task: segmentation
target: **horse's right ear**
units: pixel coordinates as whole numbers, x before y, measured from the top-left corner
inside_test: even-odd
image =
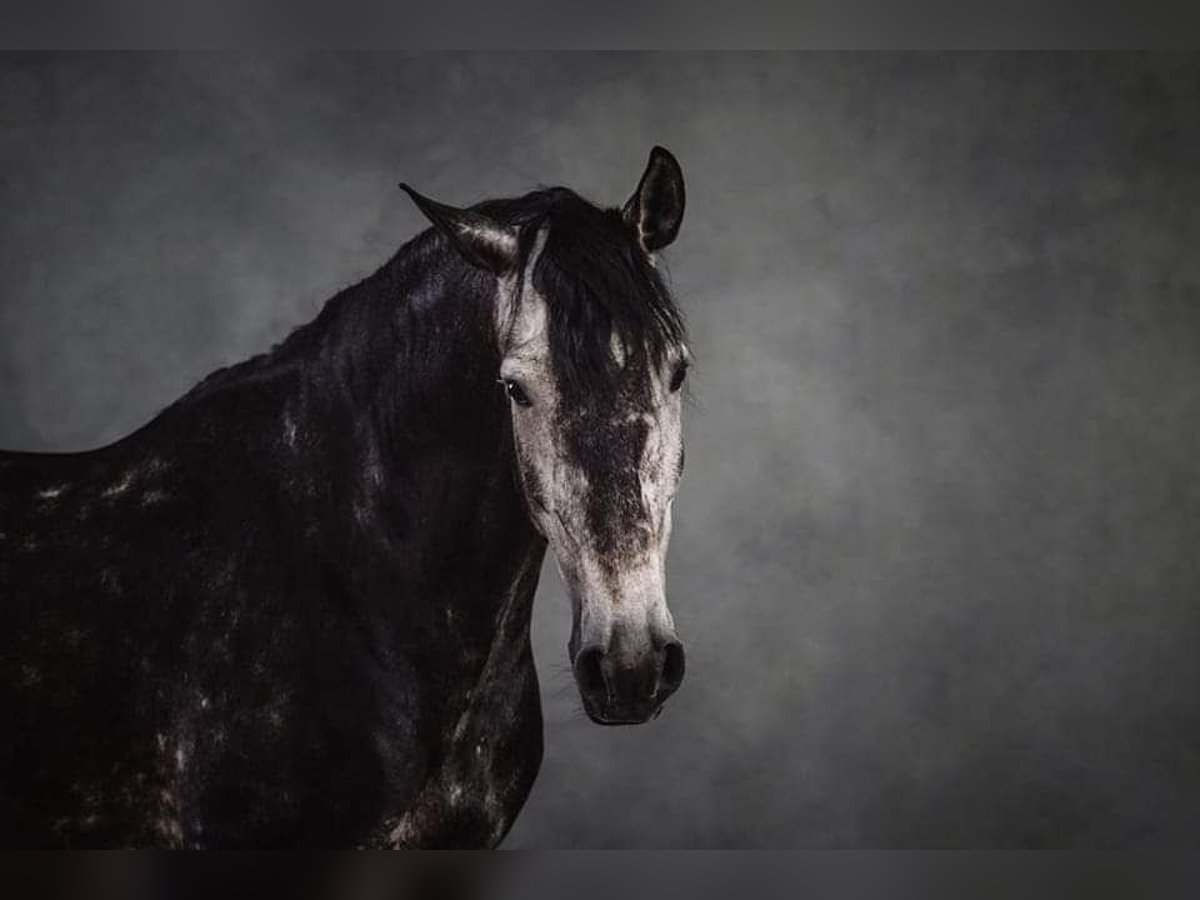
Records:
[[[433,225],[447,237],[469,263],[499,275],[509,272],[516,266],[518,251],[518,235],[516,229],[502,225],[489,217],[473,210],[456,208],[440,203],[422,195],[404,182],[399,186],[408,194]]]

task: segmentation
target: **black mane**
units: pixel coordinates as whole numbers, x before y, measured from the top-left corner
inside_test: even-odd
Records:
[[[548,300],[550,351],[563,395],[574,396],[605,390],[618,375],[611,351],[611,337],[615,333],[625,352],[624,374],[643,374],[648,366],[660,366],[670,349],[684,340],[684,322],[664,281],[646,257],[620,210],[598,208],[569,189],[560,187],[537,191],[515,199],[488,201],[475,208],[504,223],[521,227],[525,234],[522,270],[537,231],[547,227],[547,239],[533,271],[533,286]]]
[[[547,228],[546,241],[533,270],[533,286],[549,300],[549,335],[552,364],[564,396],[574,398],[607,391],[619,380],[640,378],[685,340],[684,320],[659,272],[650,264],[618,208],[599,208],[566,187],[537,190],[520,197],[484,201],[473,207],[502,223],[520,228],[523,234],[520,268],[524,272],[538,230]],[[404,355],[405,388],[420,380],[429,361],[437,358],[437,342],[445,337],[440,328],[425,327],[433,317],[427,301],[453,293],[478,310],[495,300],[492,276],[467,264],[436,229],[428,229],[403,245],[379,270],[331,298],[314,320],[299,327],[268,352],[210,374],[182,399],[193,400],[232,381],[243,385],[247,378],[266,377],[297,359],[310,366],[315,356],[323,362],[329,384],[367,386],[376,377],[387,377],[379,362]],[[618,370],[610,348],[614,332],[624,349],[625,364]],[[418,283],[432,272],[439,273],[435,284]],[[471,319],[472,326],[492,319],[488,315]]]

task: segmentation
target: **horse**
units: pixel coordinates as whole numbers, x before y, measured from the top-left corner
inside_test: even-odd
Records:
[[[490,848],[500,844],[530,791],[543,755],[541,706],[529,632],[533,599],[547,546],[552,550],[573,608],[568,656],[584,712],[604,726],[647,722],[682,683],[686,657],[665,599],[665,557],[682,468],[681,390],[690,360],[684,325],[657,261],[679,231],[685,204],[684,178],[675,156],[658,146],[625,205],[603,209],[562,186],[456,208],[401,185],[430,223],[373,274],[338,293],[268,352],[214,372],[138,430],[103,448],[74,454],[0,452],[0,838],[9,846],[217,848],[305,847]]]

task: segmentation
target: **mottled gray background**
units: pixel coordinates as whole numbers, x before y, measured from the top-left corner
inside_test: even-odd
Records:
[[[635,729],[599,729],[581,718],[564,662],[569,614],[556,576],[547,569],[534,630],[545,695],[547,755],[538,784],[507,846],[1046,846],[1193,842],[1200,826],[1200,552],[1200,62],[1189,57],[379,56],[7,57],[0,72],[0,446],[33,450],[92,448],[132,430],[210,370],[267,348],[345,284],[370,272],[425,223],[394,185],[401,179],[454,203],[560,182],[613,204],[628,196],[654,142],[674,150],[688,175],[689,214],[668,262],[698,358],[688,422],[688,464],[671,556],[671,603],[689,649],[689,679],[660,721]]]

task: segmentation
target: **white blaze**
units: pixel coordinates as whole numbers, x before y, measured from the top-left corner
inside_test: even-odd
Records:
[[[627,417],[645,421],[647,435],[637,474],[648,541],[637,553],[616,560],[603,558],[588,527],[587,504],[589,486],[587,476],[568,451],[561,422],[573,411],[563,409],[550,356],[548,301],[535,290],[532,273],[545,243],[545,230],[538,234],[523,273],[503,280],[496,317],[502,357],[500,380],[517,382],[531,401],[529,408],[512,403],[513,430],[522,480],[534,522],[548,540],[562,576],[579,608],[581,640],[606,644],[617,623],[628,634],[645,634],[648,640],[672,637],[675,629],[665,598],[665,556],[671,529],[671,506],[678,480],[681,449],[681,400],[668,386],[679,356],[669,359],[661,371],[652,373],[652,399],[649,409],[630,410]],[[611,350],[619,367],[626,363],[626,348],[614,337]]]

